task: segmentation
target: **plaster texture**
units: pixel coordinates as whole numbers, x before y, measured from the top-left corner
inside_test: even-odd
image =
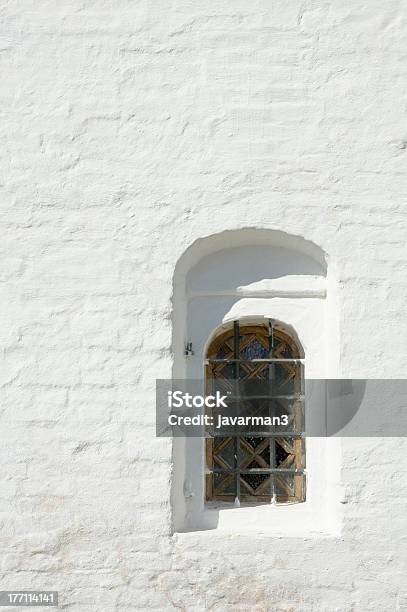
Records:
[[[326,254],[336,307],[338,353],[335,365],[339,377],[402,378],[407,375],[407,251],[406,247],[407,149],[407,7],[403,1],[241,0],[201,3],[188,0],[64,0],[13,0],[0,2],[2,91],[1,96],[1,301],[0,588],[5,589],[56,589],[67,612],[158,611],[388,612],[407,610],[405,509],[407,444],[405,438],[343,439],[340,470],[340,535],[325,538],[309,535],[289,538],[243,530],[227,534],[217,529],[173,534],[171,495],[173,467],[171,440],[154,438],[154,380],[172,376],[173,278],[177,263],[190,246],[208,236],[250,228],[284,233],[313,243]]]

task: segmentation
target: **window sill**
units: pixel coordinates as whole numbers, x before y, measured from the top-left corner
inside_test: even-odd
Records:
[[[287,537],[302,538],[306,537],[313,538],[336,538],[341,536],[341,524],[339,510],[335,513],[332,509],[320,508],[316,509],[309,501],[298,504],[290,504],[280,505],[266,504],[258,506],[246,506],[238,508],[229,506],[221,505],[206,506],[189,529],[181,530],[184,534],[194,532],[211,532],[217,535],[225,534],[240,536],[256,534],[262,534],[274,537],[287,538]]]

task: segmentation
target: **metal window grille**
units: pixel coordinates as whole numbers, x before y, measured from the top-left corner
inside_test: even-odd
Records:
[[[288,424],[268,426],[265,431],[240,428],[227,431],[223,428],[217,431],[215,427],[208,429],[206,443],[206,501],[231,502],[239,505],[247,503],[296,503],[305,501],[305,445],[304,434],[303,357],[295,339],[276,322],[269,320],[267,325],[241,325],[235,320],[233,327],[215,338],[208,349],[206,363],[206,386],[208,394],[216,388],[228,393],[235,403],[235,413],[241,415],[268,415],[274,417],[284,414],[288,416]],[[246,387],[250,387],[250,393],[245,393]]]

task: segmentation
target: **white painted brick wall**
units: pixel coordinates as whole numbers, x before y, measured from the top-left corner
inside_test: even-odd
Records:
[[[339,540],[227,537],[208,532],[169,537],[170,441],[154,438],[154,379],[171,375],[171,276],[177,259],[195,239],[223,230],[249,226],[279,229],[312,240],[329,254],[340,284],[341,362],[344,376],[401,377],[407,375],[407,252],[406,248],[407,148],[407,5],[401,0],[374,1],[348,0],[223,0],[201,3],[190,0],[34,0],[1,2],[1,221],[1,422],[0,467],[1,589],[57,588],[65,610],[97,612],[142,610],[295,611],[360,612],[406,610],[405,440],[349,439],[343,443],[344,533]]]

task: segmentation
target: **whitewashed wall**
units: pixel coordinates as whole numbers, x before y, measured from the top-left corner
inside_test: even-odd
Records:
[[[218,232],[246,227],[274,229],[306,238],[327,253],[338,282],[341,375],[373,378],[407,376],[407,299],[406,202],[407,192],[407,7],[403,1],[243,0],[207,2],[147,0],[12,0],[1,3],[1,221],[1,424],[0,467],[1,589],[58,588],[64,610],[98,612],[143,610],[230,611],[249,610],[350,612],[405,610],[407,606],[405,512],[407,446],[404,439],[347,439],[342,443],[342,535],[337,538],[280,538],[212,531],[170,535],[171,443],[154,437],[154,378],[171,376],[171,284],[176,262],[195,240]]]

